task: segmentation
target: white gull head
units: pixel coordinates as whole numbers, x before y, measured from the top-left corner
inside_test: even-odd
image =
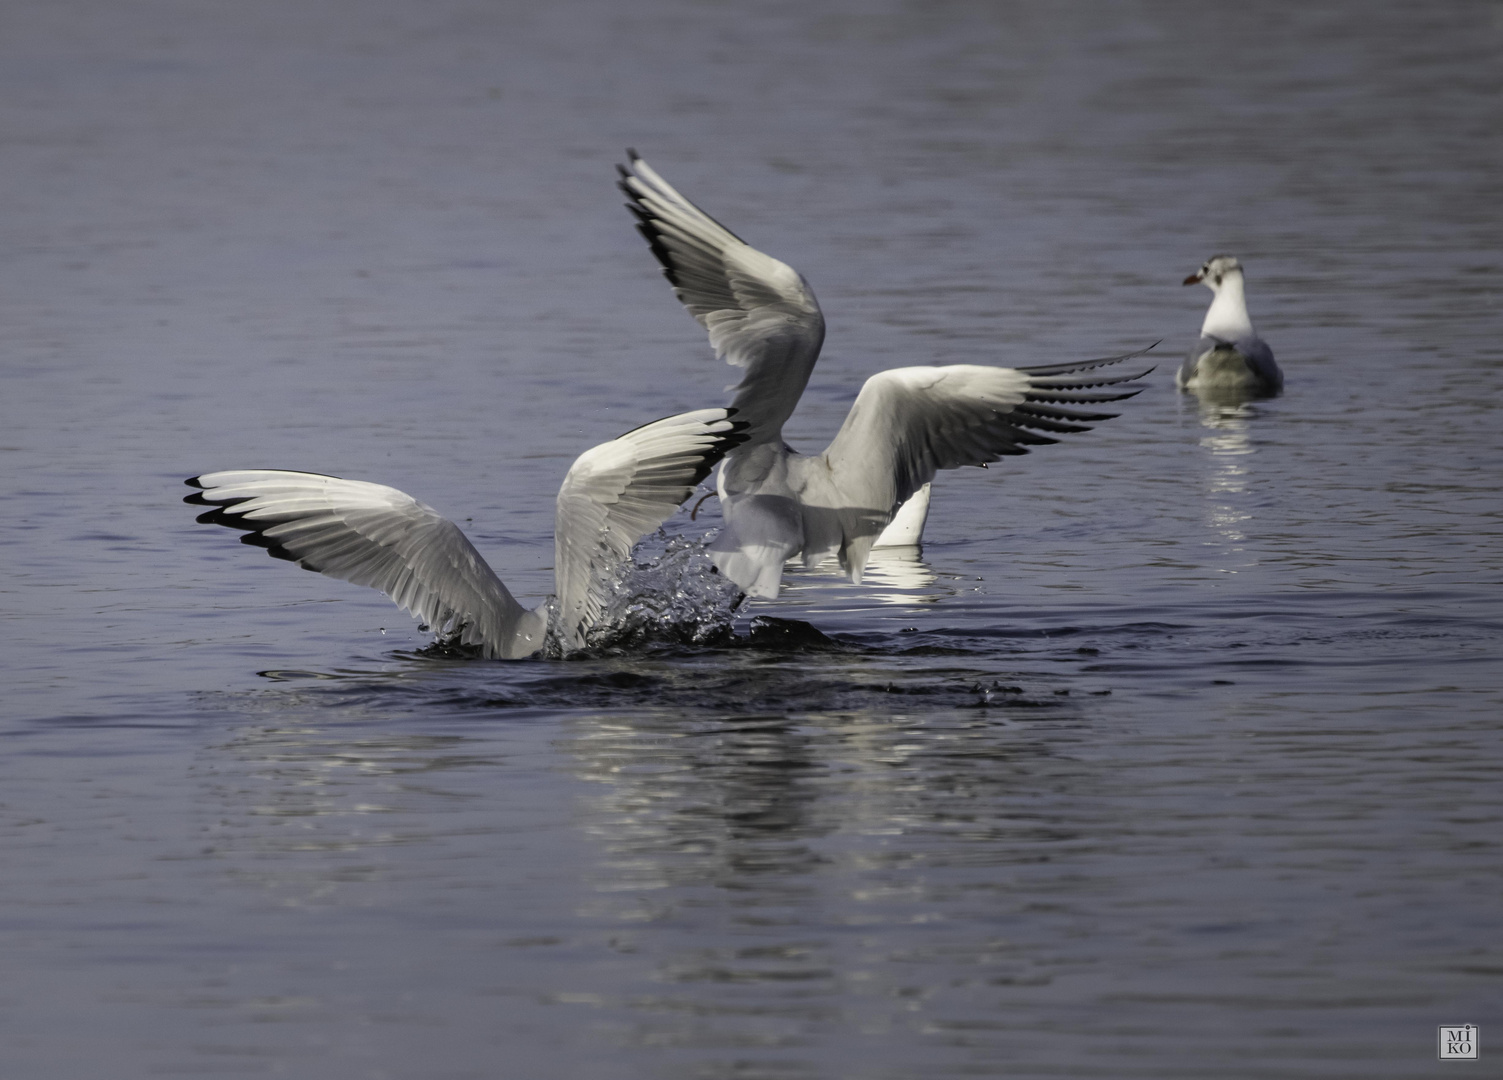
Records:
[[[1200,331],[1203,337],[1216,337],[1232,341],[1253,335],[1254,331],[1246,305],[1244,276],[1240,262],[1232,255],[1215,255],[1208,260],[1197,273],[1185,278],[1184,285],[1203,283],[1215,294]]]

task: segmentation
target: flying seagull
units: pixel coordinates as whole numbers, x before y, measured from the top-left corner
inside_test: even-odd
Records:
[[[1117,414],[1065,408],[1130,398],[1142,388],[1117,388],[1147,373],[1115,374],[1099,370],[1147,351],[1092,361],[1014,369],[974,365],[905,367],[880,372],[867,380],[833,442],[820,455],[803,456],[784,443],[781,429],[799,401],[818,356],[825,330],[821,310],[807,282],[795,269],[751,247],[680,194],[631,150],[628,166],[617,166],[627,204],[680,301],[706,330],[718,357],[746,371],[732,400],[746,440],[727,454],[717,483],[726,527],[709,547],[716,566],[751,597],[776,597],[785,561],[798,555],[811,566],[835,554],[852,581],[859,583],[869,552],[901,507],[908,544],[920,539],[927,509],[927,487],[938,469],[979,466],[1058,440],[1045,434],[1076,433]],[[904,506],[915,495],[925,501],[914,511]]]
[[[446,640],[480,648],[488,658],[521,659],[543,650],[549,629],[549,601],[529,611],[516,600],[456,524],[394,487],[312,473],[276,470],[230,470],[204,474],[185,481],[198,490],[183,501],[210,508],[196,520],[246,531],[241,540],[315,572],[380,590]],[[580,647],[602,612],[605,580],[642,536],[658,527],[686,499],[728,450],[742,442],[746,425],[731,418],[736,410],[713,407],[657,420],[584,452],[570,467],[557,496],[555,518],[556,639],[563,652]]]
[[[1270,348],[1255,332],[1246,305],[1243,270],[1238,260],[1231,255],[1215,255],[1184,281],[1183,285],[1204,284],[1215,294],[1202,325],[1199,340],[1176,374],[1176,384],[1184,389],[1272,396],[1282,388],[1283,377]]]

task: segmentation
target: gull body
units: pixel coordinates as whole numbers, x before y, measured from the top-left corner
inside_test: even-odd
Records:
[[[716,566],[750,596],[776,597],[785,561],[799,556],[807,566],[835,557],[853,582],[859,582],[869,553],[881,538],[888,544],[918,544],[927,515],[929,486],[937,470],[989,463],[1057,440],[1048,434],[1077,432],[1114,414],[1068,408],[1130,398],[1139,388],[1117,388],[1147,372],[1117,374],[1099,369],[1141,353],[1087,362],[1016,369],[976,365],[920,366],[881,371],[865,382],[834,441],[819,455],[803,456],[785,443],[781,431],[806,386],[824,339],[824,317],[806,280],[791,267],[751,247],[680,194],[633,152],[620,173],[629,208],[679,299],[708,332],[711,344],[725,362],[747,369],[732,399],[738,420],[746,422],[745,441],[727,454],[717,482],[726,527],[709,547]]]
[[[545,649],[550,629],[550,601],[529,610],[517,601],[455,523],[394,487],[319,474],[279,470],[228,470],[200,475],[185,482],[198,489],[184,501],[209,508],[196,520],[246,531],[241,542],[266,548],[270,554],[331,577],[379,589],[445,640],[478,648],[488,658],[521,659]],[[730,409],[716,408],[681,414],[651,423],[586,451],[570,466],[555,505],[555,589],[553,635],[561,652],[579,648],[602,613],[605,580],[641,537],[667,519],[742,435]]]
[[[1272,395],[1282,388],[1283,376],[1267,343],[1256,334],[1247,309],[1243,269],[1235,256],[1217,255],[1208,260],[1199,270],[1184,280],[1185,285],[1204,283],[1213,293],[1213,300],[1205,316],[1198,341],[1176,374],[1176,384],[1183,389],[1252,395]]]

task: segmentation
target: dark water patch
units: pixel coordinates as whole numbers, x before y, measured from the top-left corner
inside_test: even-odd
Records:
[[[929,656],[942,657],[977,656],[985,656],[989,654],[986,650],[972,649],[934,644],[925,644],[902,650],[894,655],[908,656],[916,658]]]
[[[1193,624],[1175,624],[1152,622],[1135,622],[1119,624],[1105,624],[1098,626],[1077,626],[1071,625],[1039,627],[961,627],[931,630],[933,634],[951,636],[962,639],[999,640],[1048,640],[1068,638],[1084,635],[1119,636],[1130,638],[1155,638],[1197,630]]]
[[[758,616],[752,619],[748,635],[748,642],[751,647],[776,652],[828,652],[849,651],[849,647],[831,639],[808,622],[767,616]]]
[[[940,666],[835,641],[796,623],[791,650],[780,626],[770,650],[748,637],[738,639],[738,647],[629,656],[581,656],[564,663],[544,661],[502,663],[437,656],[428,651],[393,653],[403,664],[392,669],[317,672],[295,669],[268,669],[263,676],[274,682],[296,684],[299,700],[326,699],[330,705],[424,711],[607,708],[671,708],[693,713],[749,708],[793,712],[868,709],[890,711],[910,702],[926,707],[1048,708],[1071,691],[1052,676],[998,669],[997,663],[957,666],[948,654]]]
[[[292,669],[268,669],[255,673],[261,677],[276,682],[280,682],[304,680],[332,680],[350,677],[358,677],[359,673],[329,673]]]
[[[616,670],[603,673],[591,673],[540,680],[533,685],[541,689],[578,689],[587,691],[591,689],[640,691],[653,689],[662,683],[661,679],[631,670]]]

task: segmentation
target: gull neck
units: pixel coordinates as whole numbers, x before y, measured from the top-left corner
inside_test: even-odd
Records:
[[[1223,274],[1220,286],[1213,288],[1214,298],[1208,310],[1201,329],[1201,336],[1213,336],[1234,341],[1253,334],[1253,329],[1247,309],[1244,291],[1244,279],[1240,268]]]

